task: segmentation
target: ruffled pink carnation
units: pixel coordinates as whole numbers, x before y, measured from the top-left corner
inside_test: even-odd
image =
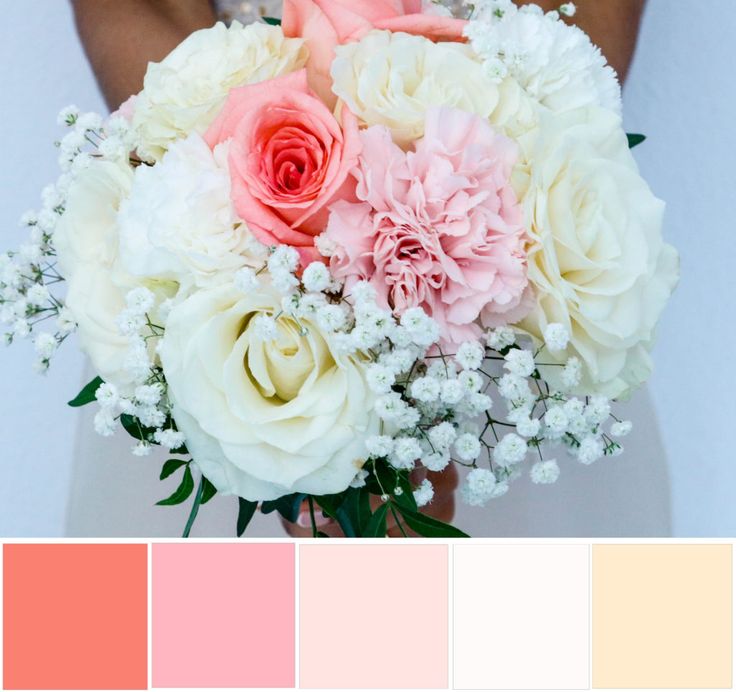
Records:
[[[347,291],[356,281],[367,280],[373,285],[383,306],[399,314],[408,308],[420,306],[439,323],[444,344],[455,344],[480,335],[479,316],[487,324],[499,324],[517,320],[523,316],[527,278],[523,214],[509,181],[517,153],[515,143],[497,132],[482,118],[456,109],[439,108],[428,111],[424,138],[418,141],[413,152],[403,152],[392,140],[387,128],[373,127],[361,133],[363,149],[355,170],[358,202],[338,201],[332,205],[326,234],[338,248],[331,259],[331,269],[337,277],[345,280]]]

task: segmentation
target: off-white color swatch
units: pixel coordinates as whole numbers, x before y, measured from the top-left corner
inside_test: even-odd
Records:
[[[454,688],[459,689],[519,690],[524,689],[587,689],[589,684],[589,547],[584,545],[456,545],[454,549]]]
[[[598,688],[675,688],[698,689],[728,688],[732,687],[732,549],[730,545],[593,545],[593,687]]]

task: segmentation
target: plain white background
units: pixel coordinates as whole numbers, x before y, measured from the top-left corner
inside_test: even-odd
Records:
[[[626,129],[648,134],[648,140],[635,151],[643,172],[657,194],[668,202],[666,235],[682,254],[682,282],[661,324],[655,355],[656,371],[651,383],[671,468],[674,530],[676,536],[736,536],[736,459],[730,442],[736,413],[734,364],[731,359],[734,344],[736,229],[733,212],[736,202],[736,93],[733,74],[733,36],[736,31],[736,1],[712,0],[695,3],[682,0],[649,0],[637,56],[625,93]],[[57,176],[54,141],[59,135],[54,114],[71,102],[86,110],[104,110],[75,34],[66,0],[37,0],[32,3],[3,0],[0,5],[0,234],[0,251],[18,246],[23,239],[16,220],[25,209],[36,207],[41,188]],[[77,416],[64,404],[82,385],[82,360],[71,343],[61,351],[46,379],[31,374],[31,348],[25,344],[0,352],[0,536],[57,536],[63,534]]]

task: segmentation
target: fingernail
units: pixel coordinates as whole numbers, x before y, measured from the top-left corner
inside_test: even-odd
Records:
[[[302,510],[299,514],[296,522],[298,526],[305,528],[311,528],[312,524],[310,513],[308,510]],[[331,522],[330,518],[325,516],[321,511],[315,511],[315,522],[316,526],[321,527],[325,526]]]

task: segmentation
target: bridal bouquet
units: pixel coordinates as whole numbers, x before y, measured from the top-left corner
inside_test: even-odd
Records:
[[[239,497],[238,536],[259,506],[292,520],[307,502],[317,536],[316,512],[338,521],[347,536],[384,536],[389,519],[403,531],[428,536],[465,535],[428,515],[433,477],[453,463],[466,468],[460,495],[470,505],[481,505],[506,493],[512,480],[527,472],[534,483],[554,483],[560,474],[555,449],[586,465],[617,453],[632,424],[613,415],[610,403],[647,379],[654,327],[677,281],[678,256],[661,236],[663,205],[649,190],[628,150],[644,137],[623,132],[618,78],[586,35],[569,22],[571,2],[550,13],[504,0],[475,0],[462,19],[421,0],[284,0],[283,21],[215,26],[191,35],[159,64],[149,64],[143,90],[108,118],[67,108],[59,116],[70,131],[59,143],[62,177],[44,190],[42,211],[24,216],[31,238],[18,252],[0,256],[0,304],[8,342],[32,335],[41,371],[72,332],[99,374],[70,404],[96,403],[95,429],[107,437],[121,426],[135,439],[133,454],[147,456],[156,445],[171,450],[160,477],[180,476],[180,484],[163,505],[194,499],[186,536],[200,506],[218,492]]]

